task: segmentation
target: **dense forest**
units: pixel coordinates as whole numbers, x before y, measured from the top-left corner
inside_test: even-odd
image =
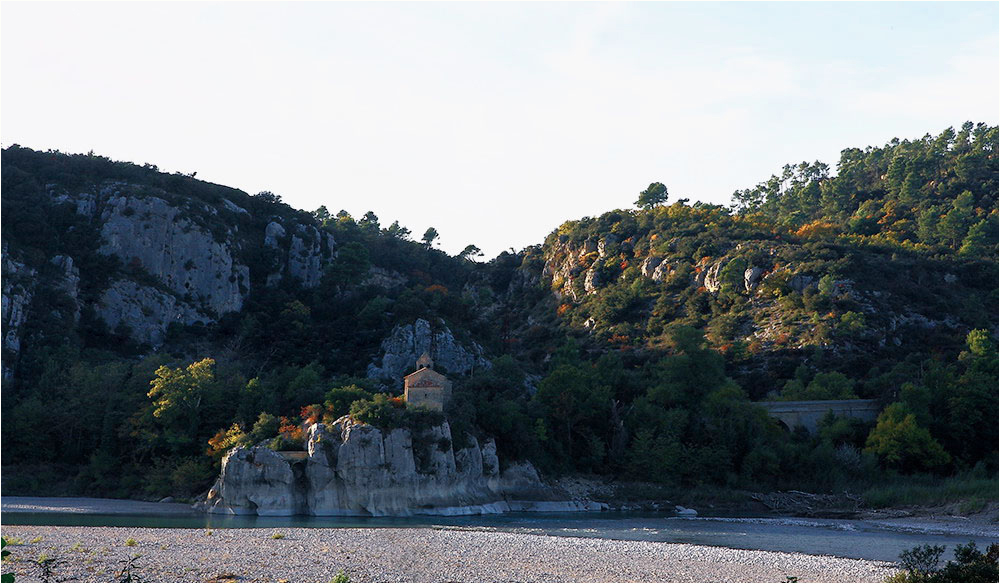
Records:
[[[445,414],[456,436],[495,437],[503,464],[527,458],[548,474],[583,473],[678,486],[831,490],[876,485],[899,477],[995,476],[997,471],[998,128],[968,123],[932,136],[843,151],[834,173],[824,162],[789,165],[757,186],[734,192],[731,207],[670,200],[666,185],[656,182],[638,194],[636,206],[562,224],[540,244],[481,263],[474,244],[455,257],[434,248],[437,231],[429,227],[419,240],[397,220],[386,226],[378,216],[294,210],[272,192],[253,194],[95,155],[70,155],[11,146],[2,152],[4,291],[3,486],[6,493],[151,497],[200,495],[210,486],[223,453],[232,446],[269,440],[294,449],[307,422],[349,415],[380,426],[433,423],[433,414],[406,410],[397,381],[370,373],[388,336],[419,318],[486,356],[493,366],[449,374],[456,384]],[[874,425],[828,416],[816,434],[781,429],[754,401],[857,398],[876,399],[884,408]],[[184,264],[163,268],[159,255],[117,241],[126,228],[150,245],[190,245]]]

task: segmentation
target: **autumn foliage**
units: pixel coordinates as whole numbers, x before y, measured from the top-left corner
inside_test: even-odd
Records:
[[[796,232],[795,235],[800,238],[807,239],[822,239],[832,237],[836,232],[836,227],[831,223],[821,220],[816,220],[801,226]]]

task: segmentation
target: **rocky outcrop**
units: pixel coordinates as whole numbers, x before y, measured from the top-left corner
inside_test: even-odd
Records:
[[[278,248],[279,240],[284,238],[286,236],[286,232],[283,226],[279,223],[275,221],[271,221],[265,228],[265,235],[264,244],[269,247],[274,248]]]
[[[235,260],[233,256],[235,245],[227,228],[223,241],[217,241],[215,235],[185,216],[179,208],[158,197],[150,196],[140,197],[127,194],[117,193],[108,198],[101,213],[101,254],[118,256],[123,263],[140,266],[180,297],[189,299],[189,303],[202,305],[218,315],[240,310],[245,296],[243,291],[249,292],[249,269]]]
[[[391,333],[381,344],[381,359],[372,362],[367,369],[367,377],[375,379],[392,379],[399,380],[404,375],[413,371],[417,358],[425,352],[429,353],[437,369],[453,375],[465,375],[491,366],[484,357],[482,347],[473,342],[469,348],[456,340],[449,328],[443,326],[435,332],[427,320],[418,319],[411,325],[402,325],[395,327]]]
[[[612,234],[608,234],[600,239],[597,245],[598,258],[604,258],[612,253],[619,241],[618,237]]]
[[[260,240],[249,241],[250,231],[243,232],[251,212],[223,196],[214,204],[153,188],[116,181],[108,181],[83,192],[67,191],[55,184],[46,186],[53,205],[70,205],[97,228],[100,235],[99,253],[119,258],[129,275],[116,279],[95,299],[94,308],[110,329],[127,326],[133,340],[159,346],[170,324],[213,323],[227,313],[239,311],[250,292],[250,269],[239,260],[245,247],[260,246]],[[267,285],[273,285],[288,276],[307,288],[319,285],[325,267],[336,254],[334,237],[312,226],[273,217],[264,229],[263,246],[274,249],[276,271],[263,277]],[[81,307],[78,302],[79,274],[70,256],[64,254],[51,259],[65,273],[59,286],[75,301],[73,319],[78,320]],[[12,295],[13,309],[20,305]]]
[[[110,328],[127,327],[133,340],[159,346],[170,323],[192,324],[198,322],[212,323],[224,314],[241,310],[250,287],[249,268],[236,259],[242,245],[238,236],[239,226],[229,220],[232,216],[249,215],[247,210],[224,198],[218,208],[198,200],[181,198],[161,190],[117,181],[108,181],[87,192],[61,192],[56,185],[47,185],[51,201],[57,205],[72,205],[76,213],[92,222],[100,234],[99,253],[118,258],[132,275],[114,280],[94,301],[94,309]],[[61,281],[56,283],[74,302],[74,320],[78,319],[80,311],[78,295],[80,275],[70,255],[59,255],[50,260],[64,272]]]
[[[263,516],[296,514],[304,508],[298,483],[301,470],[297,473],[290,463],[279,454],[263,446],[250,448],[237,448],[229,452],[223,460],[221,475],[209,495],[208,512],[238,514],[254,514]],[[220,499],[224,492],[225,500]]]
[[[643,276],[647,278],[654,279],[654,274],[656,274],[657,269],[662,263],[664,258],[655,256],[649,256],[644,259],[641,265],[640,270]]]
[[[389,270],[376,266],[371,266],[366,277],[361,284],[363,286],[374,286],[385,289],[393,289],[405,285],[407,281],[405,276],[393,270]]]
[[[704,287],[711,293],[716,293],[721,289],[722,285],[721,275],[722,271],[728,263],[728,260],[723,259],[716,262],[703,272],[704,276],[703,283]]]
[[[2,244],[2,316],[3,336],[2,347],[3,351],[2,378],[6,382],[13,378],[14,368],[13,364],[21,349],[21,333],[28,316],[28,311],[37,283],[37,271],[11,256],[8,244],[5,240]]]
[[[604,283],[598,272],[593,269],[589,269],[586,273],[584,284],[585,291],[589,294],[595,293]]]
[[[492,440],[481,446],[470,436],[467,446],[455,452],[451,446],[452,435],[447,423],[427,429],[415,436],[407,429],[382,430],[352,420],[346,416],[328,426],[320,423],[310,426],[307,435],[307,452],[298,457],[274,452],[262,445],[234,448],[223,460],[221,475],[200,507],[211,513],[272,515],[371,516],[426,514],[481,514],[538,508],[567,510],[591,508],[586,504],[561,500],[559,492],[544,484],[529,463],[521,463],[500,474],[495,444]]]
[[[65,193],[57,193],[53,190],[55,185],[47,185],[50,194],[53,198],[54,204],[69,204],[73,206],[77,214],[85,217],[92,218],[96,217],[97,207],[97,199],[99,194],[109,195],[114,192],[116,188],[122,185],[123,183],[114,182],[106,184],[98,193],[80,193],[72,195]]]
[[[764,273],[763,268],[752,266],[745,270],[744,275],[744,287],[747,292],[751,292],[755,289]]]
[[[10,253],[8,242],[4,240],[2,254],[2,294],[3,356],[2,377],[5,382],[14,379],[15,362],[22,349],[22,332],[32,310],[32,302],[36,300],[36,293],[40,294],[48,290],[55,290],[65,295],[68,301],[55,306],[40,307],[60,317],[67,317],[67,324],[72,325],[79,321],[81,306],[79,300],[80,272],[69,255],[58,255],[51,258],[48,265],[43,264],[38,269],[31,267]],[[62,314],[63,309],[68,309],[69,314]]]
[[[286,275],[297,280],[303,287],[310,288],[319,285],[326,265],[335,254],[336,245],[333,236],[308,225],[296,225],[288,229],[276,221],[272,221],[265,228],[264,245],[280,252],[277,270],[266,277],[266,286],[274,286]],[[285,246],[287,241],[287,252]]]
[[[79,269],[75,265],[73,258],[67,255],[56,255],[49,261],[60,270],[59,277],[55,283],[55,287],[64,293],[70,299],[72,308],[72,321],[75,323],[79,321],[81,307],[79,301],[80,275]]]
[[[164,340],[167,329],[171,323],[190,325],[198,322],[211,323],[212,319],[188,304],[177,299],[174,295],[154,287],[142,285],[132,280],[116,280],[104,292],[95,306],[96,312],[112,331],[122,325],[129,328],[129,337],[141,343],[146,343],[158,348]]]
[[[322,239],[319,231],[312,227],[299,226],[298,233],[292,236],[288,256],[288,264],[289,274],[300,281],[305,287],[310,288],[318,285],[322,274],[323,255],[322,250]]]
[[[546,254],[546,260],[542,270],[542,278],[550,278],[552,291],[558,298],[569,297],[575,301],[579,301],[578,292],[574,285],[578,278],[583,278],[585,292],[588,278],[591,289],[595,291],[593,271],[590,267],[596,258],[600,256],[599,248],[606,250],[607,244],[603,244],[594,238],[586,239],[579,247],[572,245],[566,238],[561,237],[552,250]]]
[[[222,201],[224,208],[229,211],[238,215],[250,216],[249,211],[227,199],[223,198]]]

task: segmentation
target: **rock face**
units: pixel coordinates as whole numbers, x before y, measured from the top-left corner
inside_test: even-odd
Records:
[[[69,297],[72,321],[78,323],[82,309],[91,307],[110,329],[127,330],[133,340],[159,347],[172,323],[187,325],[199,323],[212,324],[225,314],[240,311],[251,287],[250,269],[240,258],[263,244],[273,255],[274,273],[261,275],[260,280],[271,286],[285,278],[295,279],[305,288],[318,286],[326,266],[337,253],[333,237],[311,225],[273,216],[262,232],[248,230],[253,215],[248,210],[223,196],[212,203],[151,187],[119,181],[107,181],[88,189],[68,190],[56,184],[46,185],[49,205],[68,207],[99,233],[97,253],[118,258],[125,269],[114,272],[101,290],[90,289],[85,300],[80,298],[81,276],[73,250],[45,259],[58,269],[54,271],[37,260],[29,266],[9,254],[4,240],[3,308],[5,360],[4,375],[8,375],[22,343],[20,336],[37,285],[58,289]]]
[[[281,515],[293,514],[302,508],[302,500],[297,485],[298,479],[291,465],[280,455],[265,447],[237,448],[230,452],[223,461],[221,475],[209,496],[211,500],[222,493],[226,494],[225,511],[210,507],[210,512],[228,512],[234,514]]]
[[[141,285],[131,280],[116,280],[103,293],[95,308],[97,313],[112,330],[121,325],[128,327],[132,339],[157,347],[163,342],[167,327],[174,322],[186,325],[202,322],[212,322],[211,318],[203,314],[184,302],[180,302],[172,295],[153,287]]]
[[[71,301],[73,310],[72,319],[74,323],[78,322],[81,308],[79,303],[80,275],[79,269],[75,266],[72,257],[65,255],[56,255],[49,262],[60,269],[60,278],[54,285],[69,297]]]
[[[280,251],[277,271],[267,275],[266,286],[273,286],[282,280],[286,275],[297,280],[303,287],[311,288],[319,285],[326,265],[335,254],[336,245],[333,236],[328,233],[322,233],[313,226],[295,225],[287,228],[276,221],[271,221],[265,228],[264,246]]]
[[[724,260],[720,260],[709,267],[704,273],[704,277],[703,284],[708,291],[713,293],[718,292],[721,288],[722,284],[720,276],[728,261]]]
[[[352,516],[375,516],[425,514],[451,515],[493,513],[526,509],[542,504],[546,509],[561,506],[566,510],[591,508],[584,504],[559,500],[557,492],[541,483],[533,467],[526,463],[513,466],[505,473],[500,473],[493,440],[481,446],[470,436],[466,448],[453,451],[451,431],[447,423],[427,429],[415,436],[408,429],[396,429],[385,432],[345,416],[328,426],[319,422],[308,429],[306,457],[299,460],[276,453],[264,446],[234,448],[224,459],[220,476],[202,506],[208,512],[226,514]]]
[[[650,256],[645,258],[641,265],[641,272],[643,276],[654,280],[654,274],[656,274],[657,269],[662,263],[664,258],[655,256]]]
[[[599,288],[603,286],[603,281],[597,272],[593,269],[589,269],[586,273],[584,284],[585,291],[589,294],[595,294]]]
[[[423,319],[417,319],[413,325],[403,325],[395,327],[390,335],[381,344],[382,357],[380,362],[374,361],[367,367],[367,377],[375,379],[398,379],[414,370],[416,359],[425,352],[429,353],[435,364],[435,368],[441,369],[452,375],[463,375],[471,373],[476,369],[489,368],[490,364],[483,356],[483,348],[474,343],[468,348],[456,340],[451,331],[446,326],[434,332],[429,322]]]
[[[250,289],[249,268],[235,259],[242,246],[237,226],[227,218],[250,214],[247,210],[224,198],[218,208],[195,200],[171,199],[170,193],[122,182],[108,181],[88,192],[60,192],[50,185],[49,195],[54,205],[68,205],[96,227],[100,235],[99,253],[118,258],[131,274],[137,271],[141,277],[115,277],[93,301],[93,309],[111,330],[124,325],[133,340],[157,346],[161,343],[170,324],[212,323],[224,314],[240,310]],[[63,271],[62,282],[56,283],[74,302],[74,321],[78,320],[81,308],[78,297],[80,274],[71,255],[58,255],[49,260]]]
[[[363,286],[375,286],[385,289],[391,289],[406,285],[406,278],[400,273],[375,266],[371,266],[365,279],[362,283]]]
[[[13,363],[20,351],[21,347],[21,330],[27,319],[28,311],[37,283],[37,272],[11,256],[8,248],[8,244],[5,240],[2,245],[2,314],[3,338],[2,347],[3,351],[2,380],[9,381],[13,376]]]
[[[273,221],[265,227],[265,237],[264,242],[267,247],[278,248],[279,239],[286,237],[286,232],[280,223]]]
[[[118,256],[124,264],[137,264],[190,304],[203,306],[219,315],[240,310],[245,299],[241,289],[249,291],[249,269],[233,259],[234,245],[229,241],[231,234],[227,232],[225,242],[216,241],[212,233],[185,217],[180,209],[169,204],[166,200],[152,196],[140,197],[116,193],[107,200],[101,215],[101,235],[103,242],[99,253]]]
[[[751,266],[744,271],[744,287],[747,292],[751,292],[755,289],[764,273],[763,268]]]
[[[12,252],[6,239],[2,245],[2,299],[3,351],[2,380],[11,381],[14,377],[17,359],[22,350],[22,335],[24,326],[36,311],[44,311],[61,319],[65,326],[72,327],[79,321],[81,306],[79,299],[80,272],[69,255],[57,255],[41,266],[31,267],[26,264],[17,252]],[[57,307],[40,299],[52,297],[52,292],[58,292],[62,297]]]
[[[300,281],[304,287],[310,288],[318,285],[322,276],[325,259],[332,250],[333,242],[332,236],[323,237],[315,227],[298,225],[296,234],[292,236],[288,256],[288,266],[289,274]],[[324,255],[323,243],[329,237],[329,244]]]

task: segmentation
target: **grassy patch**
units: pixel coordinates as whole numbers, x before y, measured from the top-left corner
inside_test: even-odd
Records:
[[[988,501],[995,501],[1000,483],[996,477],[987,478],[959,476],[942,479],[930,476],[915,476],[898,479],[888,484],[871,487],[861,494],[867,505],[876,508],[907,506],[929,506],[959,503],[961,513],[971,513],[981,510]]]

